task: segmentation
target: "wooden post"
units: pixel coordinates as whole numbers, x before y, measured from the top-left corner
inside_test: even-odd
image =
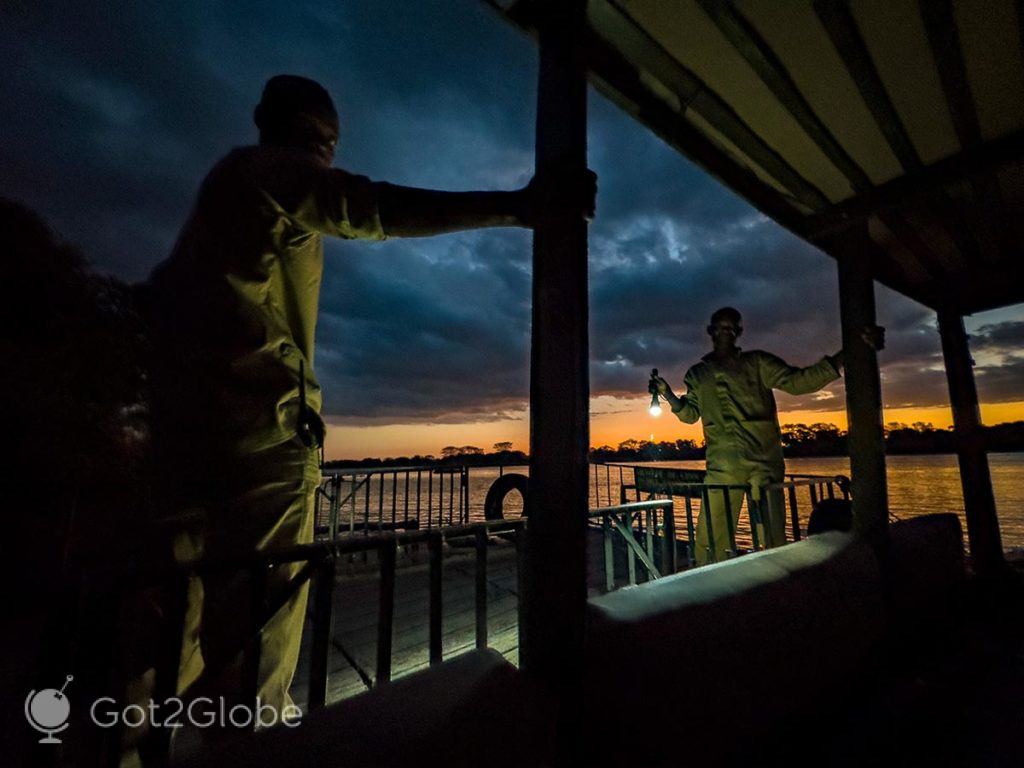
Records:
[[[946,310],[937,314],[954,423],[957,451],[971,554],[978,575],[990,575],[999,571],[1003,563],[1002,545],[983,433],[968,341],[962,318],[958,313]]]
[[[539,680],[557,697],[558,763],[568,763],[578,751],[582,730],[582,682],[586,588],[586,526],[588,506],[589,380],[587,221],[580,211],[541,222],[534,227],[530,404],[530,483],[526,501],[529,512],[520,660],[525,671]],[[587,87],[582,61],[586,0],[537,3],[540,66],[536,134],[536,172],[584,175],[586,169],[586,109]]]
[[[578,677],[582,659],[584,607],[586,598],[585,533],[587,506],[589,433],[587,223],[579,213],[540,223],[534,230],[531,380],[531,413],[529,514],[525,612],[521,658],[524,668],[555,686]],[[586,0],[567,0],[538,5],[540,59],[536,145],[536,167],[538,174],[555,170],[583,174],[586,168],[586,82],[581,62]]]
[[[886,469],[880,377],[876,351],[863,340],[862,335],[865,329],[876,324],[874,286],[871,271],[871,251],[873,246],[864,224],[850,229],[837,250],[842,335],[845,361],[845,380],[852,482],[852,502],[855,530],[871,539],[878,549],[884,547],[887,540],[888,513]]]

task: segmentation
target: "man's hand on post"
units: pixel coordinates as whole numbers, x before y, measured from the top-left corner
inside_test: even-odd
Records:
[[[577,214],[590,221],[594,218],[596,206],[597,175],[587,168],[583,172],[557,167],[538,172],[523,190],[523,210],[522,217],[524,225],[532,227],[570,215]]]
[[[860,334],[860,339],[868,346],[877,352],[882,351],[885,346],[885,331],[884,327],[876,325],[864,327]],[[845,369],[845,348],[833,355],[827,356],[838,372]]]
[[[870,347],[876,351],[882,351],[885,346],[885,331],[884,327],[877,325],[865,327],[861,334],[861,339]]]

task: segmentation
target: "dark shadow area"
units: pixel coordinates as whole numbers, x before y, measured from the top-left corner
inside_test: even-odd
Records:
[[[103,616],[85,611],[75,601],[82,571],[117,567],[146,559],[148,447],[146,379],[147,336],[135,310],[131,287],[114,278],[95,274],[77,249],[61,240],[37,214],[17,202],[0,198],[0,314],[4,330],[0,343],[0,378],[6,410],[7,457],[3,478],[5,538],[3,565],[8,600],[0,670],[4,717],[5,760],[18,765],[40,735],[29,729],[22,715],[24,698],[30,689],[59,688],[69,673],[75,677],[67,692],[72,701],[86,701],[111,665],[114,653],[99,640]],[[86,662],[72,670],[67,651],[68,628],[77,620],[81,631],[75,657]]]

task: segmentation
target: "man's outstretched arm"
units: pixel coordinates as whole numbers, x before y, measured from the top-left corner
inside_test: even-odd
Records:
[[[506,192],[447,192],[398,186],[385,183],[377,183],[378,206],[382,228],[388,237],[418,237],[483,227],[515,227],[528,226],[525,195],[525,190]]]
[[[406,187],[384,183],[376,184],[381,225],[386,235],[396,237],[418,237],[486,227],[531,227],[543,221],[575,212],[588,219],[593,218],[596,192],[596,175],[588,171],[572,176],[557,174],[534,178],[527,187],[517,191],[451,192]]]

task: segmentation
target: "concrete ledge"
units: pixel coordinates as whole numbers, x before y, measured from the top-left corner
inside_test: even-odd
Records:
[[[916,606],[949,596],[950,591],[962,587],[966,580],[966,574],[962,527],[958,517],[951,513],[925,515],[895,522],[890,525],[889,539],[890,543],[889,556],[892,596],[897,608],[912,609]]]
[[[742,740],[756,756],[758,740],[782,736],[779,724],[835,694],[859,674],[885,632],[881,572],[870,546],[850,533],[827,533],[794,544],[680,574],[592,599],[588,604],[587,707],[590,720],[634,712],[649,739],[600,740],[598,762],[614,764],[717,763]],[[674,737],[682,728],[685,738]]]
[[[297,728],[279,727],[248,735],[205,752],[183,765],[207,768],[235,766],[277,768],[294,765],[306,768],[429,765],[460,766],[536,766],[550,763],[552,714],[522,675],[497,652],[485,649],[474,651],[306,716]]]

